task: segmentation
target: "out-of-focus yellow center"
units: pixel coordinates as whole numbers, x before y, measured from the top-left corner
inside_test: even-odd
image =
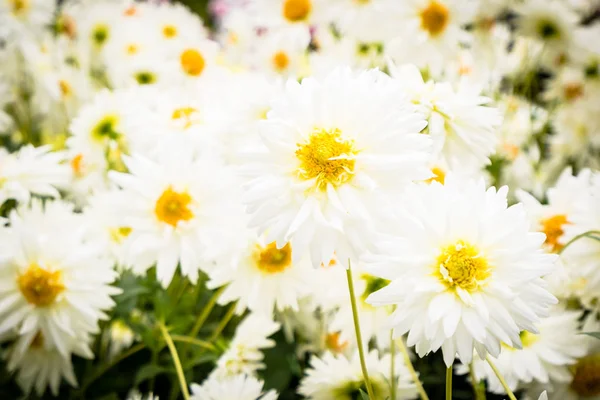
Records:
[[[291,22],[296,22],[305,20],[309,15],[312,9],[312,4],[310,0],[284,0],[282,13],[283,13],[284,18]]]
[[[273,242],[264,247],[258,246],[253,256],[257,268],[263,272],[270,274],[280,273],[292,265],[292,255],[291,246],[288,242],[282,249],[278,249],[275,242]]]
[[[272,62],[274,67],[277,72],[281,72],[285,71],[287,67],[288,67],[290,62],[289,58],[286,53],[282,51],[277,51],[272,58]]]
[[[546,238],[545,243],[550,247],[553,252],[560,250],[563,246],[558,242],[564,233],[563,226],[568,223],[567,216],[563,214],[559,214],[548,218],[541,221],[542,231],[546,234]]]
[[[482,286],[491,275],[491,269],[484,256],[481,255],[478,249],[471,245],[461,240],[442,249],[441,254],[438,256],[434,274],[450,289],[455,289],[458,287],[469,292],[475,292]]]
[[[193,76],[199,76],[203,71],[205,67],[205,60],[202,54],[198,51],[194,49],[187,49],[181,54],[180,59],[180,63],[182,68],[186,74]]]
[[[171,24],[163,26],[162,32],[164,37],[168,39],[169,39],[173,38],[177,36],[178,32],[177,28],[173,25],[169,25]]]
[[[307,142],[297,144],[296,156],[299,161],[298,176],[302,179],[306,180],[315,179],[317,188],[321,190],[325,190],[328,184],[339,186],[347,182],[353,177],[354,173],[355,162],[354,157],[358,152],[355,148],[353,140],[344,139],[339,129],[315,129],[309,137]]]
[[[58,83],[59,88],[62,96],[65,97],[67,97],[71,95],[72,93],[72,89],[70,85],[67,81],[63,80],[59,80]]]
[[[340,341],[340,332],[334,332],[332,333],[328,333],[325,338],[325,345],[327,349],[335,353],[341,353],[346,349],[348,345],[348,341]]]
[[[23,14],[29,7],[29,0],[8,0],[9,5],[11,6],[11,10],[14,15],[16,15]]]
[[[421,28],[426,31],[432,36],[436,36],[442,33],[445,29],[449,21],[449,11],[447,7],[440,2],[434,0],[429,2],[428,6],[420,11]]]
[[[519,335],[522,343],[523,348],[526,348],[531,346],[539,340],[539,336],[535,334],[531,333],[527,331],[521,331]]]
[[[574,374],[571,384],[571,389],[581,397],[590,398],[594,396],[600,395],[600,353],[595,353],[580,359],[573,368]]]
[[[123,14],[126,16],[130,17],[136,15],[137,13],[137,8],[133,5],[130,6],[124,10]]]
[[[84,175],[83,166],[83,154],[80,153],[71,159],[70,164],[72,170],[74,175],[77,177],[81,177]]]
[[[440,183],[443,185],[445,182],[445,171],[438,167],[433,167],[431,171],[434,175],[433,177],[428,179],[424,182],[429,183],[430,183],[435,181]]]
[[[175,110],[174,111],[171,118],[175,122],[182,125],[183,129],[187,129],[195,123],[198,122],[197,117],[199,114],[198,110],[195,108],[187,106],[188,107],[182,107]]]
[[[157,77],[156,76],[153,72],[149,71],[139,71],[134,74],[134,77],[137,83],[141,85],[153,84],[157,81]]]
[[[95,126],[92,130],[92,136],[97,140],[102,141],[106,139],[116,140],[120,138],[120,133],[116,130],[119,123],[119,116],[115,114],[108,114],[101,119]]]
[[[92,29],[91,36],[92,41],[99,47],[103,46],[109,37],[109,27],[105,24],[99,23],[101,24],[98,24]]]
[[[30,265],[26,271],[17,278],[18,285],[21,292],[28,302],[39,307],[45,307],[52,304],[60,293],[64,291],[65,287],[63,283],[61,271],[49,271],[34,263]]]
[[[166,223],[174,227],[181,221],[187,221],[193,218],[193,213],[189,207],[192,201],[191,196],[185,192],[175,192],[172,187],[168,187],[161,195],[158,199],[155,206],[155,214],[158,220]]]
[[[139,46],[133,43],[126,46],[126,53],[129,55],[133,55],[137,54],[139,50]]]
[[[572,83],[565,85],[563,89],[564,95],[564,96],[568,101],[572,101],[583,96],[584,92],[584,90],[583,86],[579,83]]]
[[[123,240],[131,233],[132,229],[131,227],[123,226],[115,228],[114,228],[110,230],[110,236],[112,240],[116,243],[122,243]]]

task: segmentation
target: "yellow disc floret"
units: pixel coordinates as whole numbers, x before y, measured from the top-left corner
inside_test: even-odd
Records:
[[[205,67],[205,60],[202,54],[198,51],[194,49],[187,49],[181,54],[180,58],[180,62],[181,66],[185,73],[191,76],[199,76],[203,71]]]
[[[163,36],[168,39],[169,39],[173,38],[177,36],[178,32],[177,28],[173,25],[165,25],[162,30]]]
[[[426,31],[432,36],[436,36],[442,33],[445,29],[449,20],[449,10],[445,5],[435,0],[429,2],[428,6],[420,11],[421,28]]]
[[[443,248],[441,254],[438,256],[434,274],[450,289],[460,288],[466,291],[471,292],[477,291],[486,281],[491,275],[491,269],[486,260],[475,247],[461,240],[456,243]]]
[[[542,231],[546,234],[546,238],[545,243],[550,247],[552,251],[556,251],[560,250],[563,246],[558,242],[564,233],[563,226],[568,223],[567,216],[562,214],[547,218],[541,221]]]
[[[23,274],[19,275],[17,281],[20,291],[29,303],[39,307],[45,307],[53,304],[59,294],[65,290],[65,287],[62,280],[62,275],[60,271],[49,271],[41,267],[33,262]]]
[[[310,0],[284,0],[283,4],[283,8],[282,12],[285,19],[291,22],[296,22],[305,20],[309,15],[312,9],[312,5]]]
[[[166,223],[174,227],[181,221],[188,221],[193,218],[193,214],[189,207],[192,201],[191,196],[185,192],[175,192],[172,187],[168,187],[156,201],[155,214],[158,220]]]
[[[355,149],[353,141],[344,139],[339,129],[333,129],[329,130],[321,129],[316,129],[309,137],[307,142],[297,144],[296,156],[300,163],[298,169],[298,176],[302,179],[308,180],[315,179],[317,188],[321,190],[325,190],[328,184],[339,186],[347,182],[353,177],[355,164],[354,156],[358,153]]]
[[[292,258],[291,247],[289,243],[280,249],[278,249],[275,242],[273,242],[264,247],[258,246],[253,256],[257,268],[263,272],[271,274],[280,273],[292,265]]]
[[[289,65],[290,61],[289,58],[286,53],[282,51],[279,51],[274,54],[272,61],[274,67],[277,72],[282,72],[286,70]]]

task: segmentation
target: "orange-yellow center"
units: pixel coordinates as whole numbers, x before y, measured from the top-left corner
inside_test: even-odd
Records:
[[[292,265],[292,257],[291,246],[288,242],[282,249],[278,249],[275,242],[273,242],[264,247],[258,246],[253,256],[257,268],[263,272],[271,274],[280,273]]]
[[[461,240],[443,248],[434,267],[434,275],[450,289],[460,288],[469,292],[477,291],[487,280],[491,275],[491,268],[488,264],[486,258],[472,245]]]
[[[187,221],[193,218],[193,213],[189,207],[192,201],[191,196],[185,192],[175,192],[172,187],[168,187],[161,195],[156,202],[155,209],[155,214],[158,220],[166,223],[174,227],[181,221]]]
[[[421,28],[426,31],[432,36],[436,36],[442,33],[445,29],[449,21],[449,11],[447,7],[440,2],[434,0],[429,2],[428,6],[420,11]]]
[[[348,345],[348,341],[340,341],[340,332],[335,332],[333,333],[328,333],[325,338],[325,345],[327,349],[335,353],[340,353],[345,350]]]
[[[282,72],[286,70],[289,65],[290,61],[289,58],[286,53],[282,51],[277,51],[272,58],[272,62],[274,67],[277,72]]]
[[[203,71],[205,67],[205,60],[201,53],[194,49],[187,49],[181,54],[180,59],[180,63],[182,68],[186,74],[193,76],[199,76]]]
[[[11,6],[12,10],[12,13],[16,15],[20,14],[26,11],[26,10],[29,6],[29,0],[8,0],[8,2]]]
[[[162,32],[164,37],[168,39],[169,39],[173,38],[177,36],[178,32],[177,28],[173,25],[169,25],[171,24],[163,26]]]
[[[564,233],[563,226],[568,223],[567,216],[563,214],[559,214],[548,218],[541,221],[542,231],[546,234],[546,238],[545,243],[550,247],[553,252],[560,250],[563,246],[558,242]]]
[[[53,304],[58,295],[66,289],[62,280],[62,275],[60,271],[49,271],[34,263],[30,265],[24,273],[18,276],[17,281],[20,291],[29,303],[39,307],[45,307]]]
[[[296,22],[305,20],[309,15],[312,9],[312,5],[310,0],[284,0],[282,13],[283,13],[284,18],[291,22]]]
[[[198,115],[198,110],[195,108],[187,106],[188,107],[182,107],[175,110],[174,111],[171,118],[175,122],[179,124],[183,124],[183,129],[186,129],[193,125],[195,121],[196,122],[194,117]]]

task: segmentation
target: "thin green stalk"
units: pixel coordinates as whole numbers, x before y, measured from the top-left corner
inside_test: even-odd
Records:
[[[205,307],[204,307],[190,333],[189,336],[196,337],[198,333],[207,319],[215,305],[218,299],[224,290],[225,290],[226,286],[223,286],[217,290],[209,300]]]
[[[516,397],[507,384],[504,378],[493,362],[492,362],[490,357],[489,354],[486,358],[486,360],[499,380],[501,384],[505,390],[510,400],[517,400],[517,398]]]
[[[190,398],[189,392],[186,381],[184,373],[175,345],[164,324],[160,322],[159,327],[167,345],[170,351],[172,358],[177,374],[182,393],[185,400],[189,400]]]
[[[371,400],[375,400],[373,390],[369,378],[365,360],[364,351],[359,319],[356,302],[354,287],[352,277],[351,264],[349,259],[348,261],[348,269],[346,270],[347,280],[352,311],[356,337],[362,371],[369,398]]]
[[[390,330],[390,352],[391,356],[390,367],[390,380],[391,392],[391,396],[390,400],[396,400],[396,391],[395,368],[395,345],[393,335],[393,330]]]
[[[600,231],[592,230],[585,232],[574,237],[565,244],[558,252],[558,254],[562,254],[571,244],[582,238],[587,237],[591,239],[598,240],[600,241],[600,238],[593,235],[600,235]]]
[[[446,394],[445,399],[448,400],[452,400],[452,381],[453,371],[452,366],[451,366],[447,368],[446,373]]]
[[[126,351],[116,356],[108,363],[104,364],[97,369],[82,385],[80,391],[82,398],[84,395],[86,390],[90,385],[107,371],[116,365],[123,360],[145,348],[145,344],[139,343]]]
[[[407,367],[415,383],[418,392],[420,396],[421,400],[429,400],[429,398],[423,387],[410,358],[408,351],[401,337],[397,342],[398,346],[403,354],[404,360]]]
[[[234,316],[237,305],[237,302],[233,302],[230,306],[228,310],[215,329],[208,341],[212,342],[217,339],[219,335],[220,335],[232,318]]]
[[[216,350],[215,346],[210,343],[206,341],[186,336],[180,335],[171,335],[172,340],[176,342],[182,342],[196,345],[197,346],[210,350]]]
[[[474,366],[472,362],[470,365],[469,363],[469,374],[472,386],[474,392],[475,400],[486,400],[486,394],[485,389],[482,385],[480,381],[478,381],[475,375]]]

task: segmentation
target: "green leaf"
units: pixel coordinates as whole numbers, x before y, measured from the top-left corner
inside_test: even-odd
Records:
[[[134,382],[134,386],[138,385],[142,382],[146,380],[150,379],[158,375],[169,371],[169,369],[155,364],[147,364],[140,368],[137,373]]]
[[[359,392],[361,396],[361,400],[370,400],[368,394],[363,391],[363,390],[359,388]]]
[[[583,332],[580,334],[582,334],[586,335],[591,336],[597,339],[600,339],[600,332]]]

